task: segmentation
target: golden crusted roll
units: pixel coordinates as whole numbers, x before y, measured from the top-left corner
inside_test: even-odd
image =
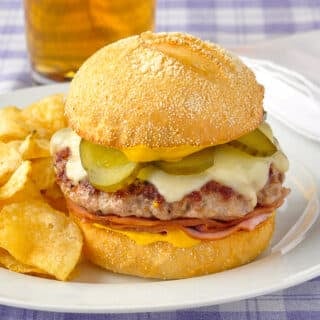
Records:
[[[67,97],[65,113],[72,129],[85,139],[95,143],[120,149],[140,145],[153,148],[189,145],[194,146],[205,146],[221,144],[237,138],[255,129],[262,120],[263,114],[262,104],[264,92],[263,87],[257,83],[253,72],[243,64],[241,60],[215,44],[209,43],[189,35],[178,33],[156,33],[147,32],[140,35],[124,39],[100,49],[83,64],[73,80]]]

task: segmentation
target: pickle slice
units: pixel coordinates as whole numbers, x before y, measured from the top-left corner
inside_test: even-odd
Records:
[[[128,185],[134,181],[138,172],[135,167],[132,166],[132,162],[131,164],[124,165],[120,167],[108,168],[97,167],[93,169],[90,169],[87,171],[89,180],[92,185],[98,189],[108,192],[113,192],[123,188]]]
[[[115,191],[132,182],[135,178],[138,171],[139,164],[134,162],[129,161],[121,151],[111,148],[104,147],[99,145],[93,144],[85,140],[81,140],[80,147],[80,154],[82,165],[87,172],[90,183],[97,188],[109,192]]]
[[[253,156],[262,157],[267,157],[273,155],[277,150],[277,146],[258,128],[253,131],[241,137],[236,140],[230,141],[228,144],[236,148]]]
[[[214,147],[210,147],[197,152],[185,157],[178,161],[171,162],[165,161],[158,161],[154,163],[157,167],[166,172],[170,174],[181,175],[189,175],[199,173],[204,171],[210,167],[214,165]]]

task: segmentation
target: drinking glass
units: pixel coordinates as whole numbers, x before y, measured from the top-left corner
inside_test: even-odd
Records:
[[[105,45],[122,38],[149,30],[154,30],[154,18],[155,0],[24,0],[27,44],[31,63],[33,80],[37,83],[46,83],[70,80],[86,58]]]

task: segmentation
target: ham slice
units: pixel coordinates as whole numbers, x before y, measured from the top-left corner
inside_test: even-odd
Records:
[[[123,230],[156,233],[162,233],[177,228],[183,231],[193,238],[203,240],[217,240],[228,236],[235,232],[242,230],[249,231],[253,230],[260,224],[269,218],[274,210],[281,206],[287,193],[284,192],[282,197],[276,202],[269,206],[263,207],[257,207],[251,212],[240,218],[228,221],[220,221],[212,219],[203,219],[191,218],[167,220],[151,219],[141,218],[132,216],[126,217],[121,217],[114,215],[99,215],[89,212],[67,198],[67,205],[69,209],[80,218],[88,222],[101,224],[118,230]]]
[[[254,230],[257,226],[269,218],[273,213],[263,213],[258,215],[257,215],[247,219],[231,227],[224,229],[213,230],[210,232],[201,232],[196,229],[188,227],[184,228],[184,230],[187,234],[193,238],[203,240],[216,240],[224,238],[238,231],[244,230],[245,231],[250,231]]]

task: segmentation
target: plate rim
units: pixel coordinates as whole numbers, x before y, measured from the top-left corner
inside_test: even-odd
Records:
[[[297,127],[294,122],[286,119],[282,117],[278,114],[267,109],[267,110],[272,116],[273,117],[283,124],[289,129],[301,135],[302,136],[307,138],[316,142],[320,142],[320,136],[302,127]],[[242,58],[247,65],[248,62],[250,69],[251,67],[254,73],[255,69],[254,64],[259,64],[263,65],[266,63],[268,63],[274,66],[293,74],[299,75],[299,76],[320,89],[317,84],[310,80],[299,72],[289,68],[281,65],[273,61],[267,59],[259,58],[255,58],[244,56],[240,56],[241,60]],[[264,72],[268,72],[267,68]]]

